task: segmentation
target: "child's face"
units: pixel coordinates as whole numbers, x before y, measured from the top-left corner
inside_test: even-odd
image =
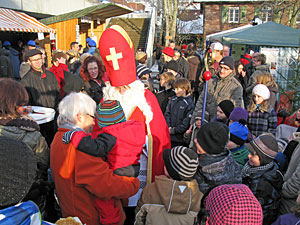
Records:
[[[254,102],[259,105],[261,105],[262,104],[264,100],[261,96],[257,95],[254,95],[253,99],[254,97]]]
[[[196,119],[195,122],[195,126],[198,128],[202,127],[201,126],[201,120],[200,119]]]
[[[233,149],[238,147],[238,145],[231,141],[229,141],[227,147],[227,149],[230,149],[228,150]]]
[[[251,166],[255,166],[256,167],[260,166],[261,163],[260,160],[259,156],[257,154],[253,155],[252,153],[249,153],[248,157],[249,159],[249,163]]]
[[[175,87],[175,92],[177,97],[185,97],[186,95],[186,90],[178,87],[176,89]]]
[[[217,117],[220,119],[226,119],[227,117],[226,116],[220,107],[218,105],[217,110]]]
[[[163,87],[164,87],[164,86],[166,82],[167,81],[163,78],[161,78],[160,81],[160,86]]]

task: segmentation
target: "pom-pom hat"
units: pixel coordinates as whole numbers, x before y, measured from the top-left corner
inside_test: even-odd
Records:
[[[132,42],[129,36],[125,30],[121,26],[117,25],[114,25],[104,31],[99,41],[100,50],[100,54],[105,66],[109,78],[112,86],[118,87],[130,84],[136,80],[136,68],[134,47]]]

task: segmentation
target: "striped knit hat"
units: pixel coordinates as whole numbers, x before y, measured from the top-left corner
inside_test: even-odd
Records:
[[[171,178],[175,180],[191,180],[196,172],[198,167],[198,157],[196,153],[192,150],[188,148],[182,146],[178,146],[171,149],[165,149],[163,153],[163,157],[165,164],[165,166]]]
[[[107,100],[105,101],[104,101],[97,106],[97,110],[96,114],[97,116],[97,120],[98,126],[103,128],[104,127],[115,124],[127,121],[122,107],[119,102],[120,101],[114,100]]]
[[[137,74],[138,78],[142,78],[142,76],[148,74],[150,75],[152,72],[151,70],[144,65],[142,64],[138,64],[136,68],[137,72]]]

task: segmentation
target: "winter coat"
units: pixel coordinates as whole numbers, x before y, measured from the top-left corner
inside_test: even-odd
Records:
[[[51,72],[55,75],[59,86],[60,92],[60,96],[63,97],[65,96],[65,92],[63,90],[64,85],[65,87],[64,73],[65,71],[69,72],[67,64],[58,63],[60,64],[57,66],[54,65],[54,63],[50,69],[49,68],[50,72]]]
[[[50,155],[50,151],[44,137],[40,133],[38,124],[33,120],[28,117],[24,117],[12,119],[6,119],[0,118],[0,136],[4,136],[20,141],[24,142],[33,152],[37,161],[38,167],[38,174],[43,175],[43,173],[47,173],[47,169],[49,168]]]
[[[282,187],[281,196],[282,197],[280,209],[280,213],[281,215],[291,213],[291,208],[297,205],[296,200],[298,196],[300,184],[300,145],[298,144],[292,155],[288,168],[284,176],[284,182]]]
[[[93,80],[86,81],[85,84],[87,88],[87,92],[90,97],[97,103],[98,105],[103,97],[103,92],[102,90],[105,85],[104,81],[101,78],[100,81],[98,81],[100,84]]]
[[[144,189],[136,209],[136,218],[135,225],[148,225],[152,224],[175,225],[191,225],[196,224],[197,215],[200,210],[200,204],[203,194],[199,190],[196,180],[188,181],[177,181],[167,177],[164,175],[155,177],[155,182],[147,185]]]
[[[280,203],[280,191],[282,186],[283,180],[282,174],[278,170],[278,169],[273,162],[265,166],[255,167],[251,167],[248,162],[243,169],[243,172],[247,166],[256,169],[250,172],[245,177],[243,174],[243,184],[247,185],[261,204],[263,211],[264,220],[263,224],[267,225],[272,223],[277,217],[279,211]]]
[[[188,80],[191,81],[195,81],[196,77],[196,73],[197,73],[198,66],[200,62],[199,58],[196,56],[191,56],[187,58],[187,60],[189,64],[189,73]]]
[[[211,78],[208,83],[207,98],[206,110],[209,114],[209,121],[217,115],[217,107],[220,102],[224,100],[231,100],[235,107],[244,107],[243,96],[243,89],[239,82],[235,79],[233,73],[225,78],[221,78],[217,76]],[[196,104],[194,112],[191,121],[191,125],[194,121],[196,115],[202,111],[204,94],[204,88]]]
[[[183,77],[188,79],[189,75],[189,64],[186,59],[182,58],[184,57],[179,57],[179,59],[175,61],[178,63],[178,72],[180,72],[183,76]]]
[[[29,100],[28,105],[36,106],[40,106],[52,108],[56,109],[57,108],[60,97],[59,86],[56,78],[54,74],[50,71],[46,70],[42,73],[31,68],[29,72],[28,71],[22,79],[21,82],[26,89],[29,96]]]
[[[278,218],[274,223],[271,224],[273,225],[299,225],[300,223],[300,218],[295,216],[294,214],[285,214],[287,215],[283,215]]]
[[[276,95],[279,91],[277,86],[275,85],[269,86],[267,83],[266,85],[268,88],[270,92],[270,96],[269,101],[270,106],[274,109],[276,109],[277,103],[277,99]]]
[[[173,88],[169,88],[171,89],[165,90],[159,91],[159,92],[155,94],[161,109],[164,114],[169,100],[174,96],[175,96],[175,92]]]
[[[108,199],[113,198],[127,198],[136,193],[139,187],[139,182],[137,178],[131,178],[114,175],[112,170],[110,170],[107,163],[100,157],[94,157],[76,150],[72,143],[68,144],[63,144],[62,141],[64,133],[70,130],[69,129],[59,128],[51,145],[50,159],[50,165],[60,206],[62,210],[62,217],[74,216],[78,216],[83,224],[92,225],[99,225],[99,216],[94,206],[93,201],[95,197]],[[113,147],[113,143],[106,147],[111,149]]]
[[[198,128],[194,123],[193,125],[192,132],[188,134],[184,133],[183,139],[186,144],[188,144],[188,147],[196,152],[197,152],[197,148],[194,142],[194,140],[197,136],[197,134],[200,129],[201,128]]]
[[[257,137],[258,136],[264,133],[271,133],[275,135],[276,131],[277,123],[277,116],[275,111],[273,108],[269,108],[271,109],[267,112],[265,111],[263,112],[259,111],[249,112],[248,117],[247,125],[250,132]]]
[[[239,165],[233,158],[231,153],[227,150],[220,154],[216,155],[202,154],[198,157],[199,161],[199,165],[196,173],[194,177],[197,181],[199,186],[200,191],[204,193],[204,194],[208,191],[217,186],[225,184],[237,184],[242,183],[241,169]]]
[[[169,102],[168,104],[164,115],[168,126],[170,128],[171,126],[171,132],[170,130],[171,137],[171,141],[182,142],[183,142],[183,135],[188,128],[189,128],[190,121],[194,108],[193,96],[181,97],[174,96]]]
[[[12,63],[9,57],[10,52],[7,50],[3,48],[0,48],[0,77],[14,78],[14,73]]]

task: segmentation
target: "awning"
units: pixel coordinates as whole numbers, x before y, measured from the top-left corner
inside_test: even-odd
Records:
[[[47,33],[54,33],[57,31],[43,24],[36,19],[24,13],[19,12],[9,9],[0,8],[0,31],[13,31],[18,32]]]
[[[60,22],[77,18],[80,18],[86,16],[93,16],[98,17],[102,19],[118,16],[129,13],[133,12],[133,10],[125,6],[117,4],[109,3],[100,3],[99,5],[93,6],[79,10],[63,14],[56,16],[51,17],[40,20],[43,23],[47,25],[56,23]]]

